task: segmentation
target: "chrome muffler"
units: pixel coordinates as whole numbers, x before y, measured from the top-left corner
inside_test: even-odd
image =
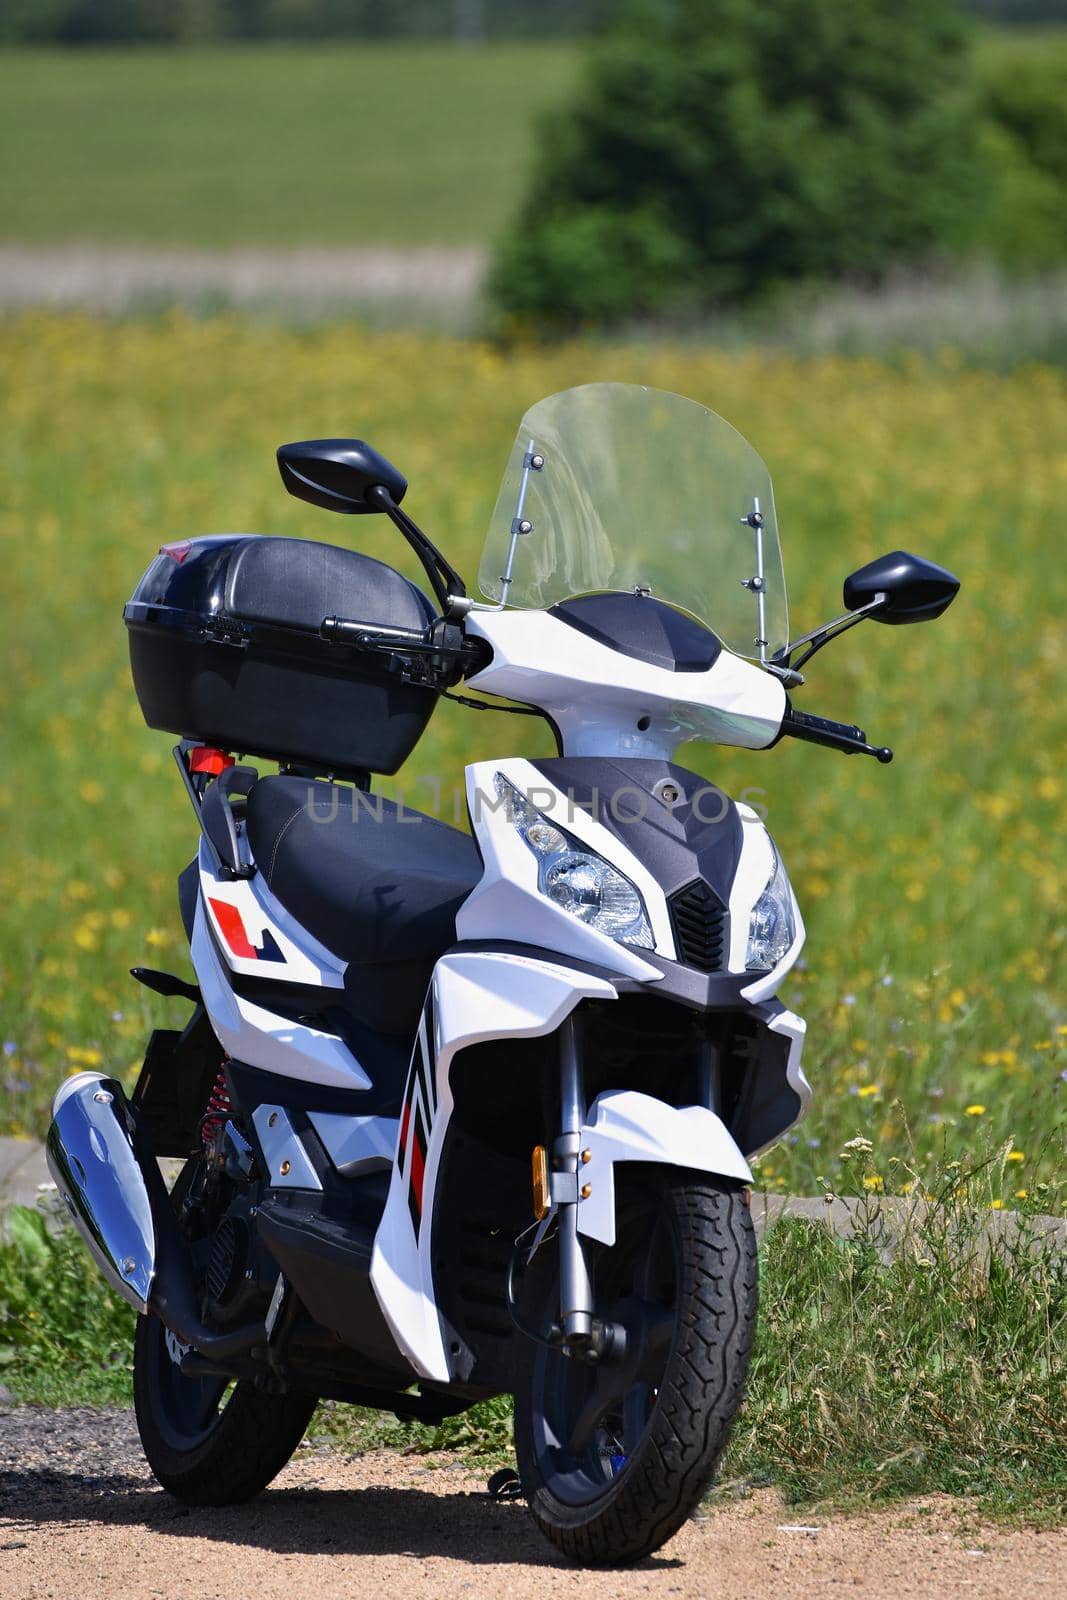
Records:
[[[62,1084],[53,1101],[53,1119],[46,1138],[47,1163],[71,1219],[108,1284],[142,1314],[155,1313],[181,1342],[216,1360],[243,1354],[268,1340],[263,1324],[254,1324],[219,1334],[207,1327],[200,1315],[191,1260],[155,1157],[119,1082],[102,1074],[83,1071]]]
[[[46,1138],[47,1162],[67,1211],[108,1284],[142,1314],[147,1312],[156,1269],[156,1232],[148,1190],[134,1147],[136,1129],[131,1108],[119,1083],[99,1073],[82,1072],[64,1082],[53,1100],[53,1119]]]

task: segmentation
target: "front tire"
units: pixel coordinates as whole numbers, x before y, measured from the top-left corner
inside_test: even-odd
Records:
[[[663,1545],[692,1513],[710,1484],[742,1398],[756,1322],[757,1250],[747,1198],[736,1186],[669,1170],[631,1167],[620,1174],[617,1243],[611,1250],[598,1247],[592,1262],[598,1314],[626,1327],[626,1359],[596,1367],[529,1341],[525,1379],[516,1395],[515,1436],[518,1465],[531,1513],[543,1534],[570,1559],[587,1566],[633,1564]]]

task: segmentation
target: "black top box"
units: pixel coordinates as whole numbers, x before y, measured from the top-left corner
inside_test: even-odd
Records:
[[[341,776],[396,772],[420,737],[439,697],[434,689],[405,682],[390,667],[390,661],[322,639],[318,632],[328,615],[421,631],[434,618],[433,606],[417,587],[388,566],[356,551],[295,539],[229,533],[163,545],[125,608],[135,688],[147,725],[227,750]]]

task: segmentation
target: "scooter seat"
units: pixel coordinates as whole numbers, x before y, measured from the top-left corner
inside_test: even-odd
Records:
[[[483,873],[480,855],[472,837],[438,820],[345,786],[290,775],[261,778],[248,798],[247,833],[253,856],[271,892],[302,926],[335,955],[360,966],[407,963],[432,964],[455,940],[455,913]]]

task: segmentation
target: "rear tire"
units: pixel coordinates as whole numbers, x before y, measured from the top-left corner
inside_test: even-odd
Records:
[[[133,1356],[133,1386],[136,1421],[147,1462],[162,1487],[186,1504],[220,1506],[248,1500],[263,1490],[282,1469],[300,1443],[317,1405],[317,1398],[298,1394],[271,1395],[246,1382],[233,1382],[227,1378],[195,1378],[180,1371],[182,1348],[157,1317],[151,1314],[137,1318]],[[171,1194],[172,1204],[184,1197],[201,1172],[200,1158],[192,1158],[183,1169]]]
[[[620,1174],[617,1244],[591,1252],[598,1314],[622,1320],[633,1349],[643,1337],[647,1349],[623,1372],[592,1368],[529,1340],[524,1381],[516,1395],[515,1438],[519,1469],[533,1520],[554,1546],[575,1562],[596,1566],[633,1564],[663,1545],[693,1512],[709,1486],[741,1402],[756,1323],[757,1250],[747,1198],[736,1186],[662,1169],[633,1167]]]
[[[230,1387],[228,1380],[185,1378],[172,1358],[167,1333],[158,1317],[138,1317],[135,1339],[133,1369],[135,1413],[147,1462],[162,1487],[188,1505],[221,1506],[246,1501],[262,1491],[285,1466],[303,1437],[318,1401],[305,1395],[269,1395],[242,1381]]]

